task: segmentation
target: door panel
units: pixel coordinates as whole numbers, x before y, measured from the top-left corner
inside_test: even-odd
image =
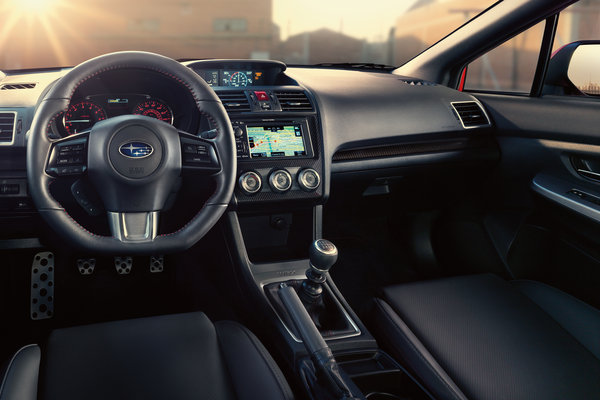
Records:
[[[494,248],[495,262],[504,265],[504,275],[516,279],[536,279],[562,289],[596,306],[600,306],[600,293],[597,289],[600,285],[600,180],[594,180],[596,172],[600,172],[600,102],[596,99],[551,96],[539,98],[491,94],[477,94],[478,98],[485,106],[496,126],[497,138],[501,153],[501,161],[473,202],[478,211],[472,211],[471,218],[477,214],[478,233]],[[472,257],[473,267],[462,265],[462,269],[477,269],[475,262],[483,257]],[[468,243],[475,238],[475,233],[460,239]],[[482,252],[483,246],[473,246],[472,253]],[[591,173],[582,173],[581,169],[589,169]],[[466,219],[457,218],[463,225]]]

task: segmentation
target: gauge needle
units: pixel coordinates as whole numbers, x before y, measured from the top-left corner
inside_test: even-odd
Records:
[[[88,123],[91,121],[88,119],[83,119],[79,120],[70,120],[66,122],[73,123]]]

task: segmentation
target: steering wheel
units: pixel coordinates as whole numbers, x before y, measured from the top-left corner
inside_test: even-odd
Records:
[[[30,194],[40,214],[55,231],[71,243],[89,251],[114,254],[163,254],[187,249],[201,239],[219,219],[225,211],[231,198],[235,184],[236,164],[235,141],[230,121],[224,107],[212,89],[193,71],[170,58],[147,52],[119,52],[105,55],[89,60],[72,69],[53,86],[45,96],[36,111],[27,143],[27,172]],[[193,134],[181,131],[169,124],[153,118],[137,115],[123,115],[98,122],[90,130],[58,140],[50,140],[47,135],[48,127],[59,114],[66,111],[75,90],[84,82],[104,72],[119,69],[140,69],[158,72],[186,88],[192,96],[201,114],[209,119],[216,128],[216,138],[202,139]],[[51,194],[49,186],[58,179],[76,176],[86,173],[101,198],[108,215],[112,236],[102,236],[89,231],[80,225]],[[158,234],[158,219],[170,193],[176,190],[175,184],[182,172],[209,174],[216,182],[216,189],[194,217],[178,231],[166,234]]]

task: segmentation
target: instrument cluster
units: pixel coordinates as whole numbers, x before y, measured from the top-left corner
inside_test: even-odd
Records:
[[[105,119],[121,115],[130,114],[144,115],[150,117],[158,119],[170,124],[174,124],[175,117],[171,107],[164,101],[146,94],[123,94],[119,95],[107,94],[89,95],[78,101],[72,102],[67,111],[57,117],[51,127],[48,133],[49,137],[54,139],[82,132],[91,129],[96,123]]]

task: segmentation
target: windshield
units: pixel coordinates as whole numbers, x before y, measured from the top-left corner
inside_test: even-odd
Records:
[[[0,70],[73,66],[87,59],[109,52],[125,50],[151,51],[177,59],[240,58],[280,60],[289,64],[344,63],[372,63],[398,66],[405,62],[492,4],[490,0],[416,0],[411,1],[385,0],[370,0],[366,3],[355,3],[344,0],[218,0],[0,0]]]

